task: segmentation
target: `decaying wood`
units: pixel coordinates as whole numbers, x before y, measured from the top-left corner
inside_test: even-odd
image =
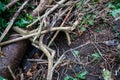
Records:
[[[25,40],[21,41],[7,45],[2,47],[1,50],[4,54],[6,56],[2,58],[0,56],[0,75],[11,80],[12,80],[14,79],[10,79],[13,77],[15,80],[15,76],[13,74],[14,71],[16,68],[16,66],[17,68],[20,63],[22,59],[24,54],[26,51],[28,43],[28,41]],[[19,34],[14,34],[10,36],[9,39],[10,41],[10,39],[14,39],[20,36]],[[11,69],[11,70],[8,70],[8,65]],[[11,73],[12,75],[12,76],[11,78]],[[13,71],[13,72],[10,72],[12,71]]]

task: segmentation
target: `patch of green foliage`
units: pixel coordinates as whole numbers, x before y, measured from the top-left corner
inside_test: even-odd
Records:
[[[84,72],[80,72],[75,76],[79,79],[85,80],[86,78],[86,76],[88,72],[86,71],[82,71]]]
[[[67,76],[63,79],[66,80],[79,80],[76,78],[74,78],[70,76]]]
[[[80,27],[79,25],[80,30],[85,31],[86,31],[86,26],[83,25],[93,26],[96,18],[96,15],[94,14],[86,14],[83,18],[80,24]]]
[[[114,17],[118,17],[116,16],[120,15],[120,2],[116,0],[113,0],[113,1],[109,3],[108,7],[113,11],[110,12],[110,16],[111,15]]]
[[[113,80],[112,77],[112,76],[110,71],[106,69],[103,69],[102,75],[104,79],[105,80]]]
[[[6,24],[6,20],[1,16],[0,17],[0,27],[5,28]],[[4,10],[4,5],[0,0],[0,15],[4,12],[5,8]]]
[[[4,30],[6,28],[9,22],[7,21],[10,21],[11,17],[13,17],[13,13],[14,15],[15,13],[18,9],[18,7],[22,5],[20,2],[17,2],[17,4],[15,4],[13,8],[6,10],[5,10],[4,6],[10,2],[12,0],[3,0],[1,1],[0,2],[0,28],[1,26]],[[24,12],[18,16],[14,24],[14,25],[19,27],[24,28],[30,23],[33,21],[33,17],[29,14]],[[26,5],[29,7],[30,7],[30,5]],[[32,7],[33,9],[33,6]],[[9,15],[8,16],[8,14],[9,14]]]
[[[83,26],[79,29],[82,31],[86,31],[86,27]]]
[[[76,7],[77,9],[82,6],[82,5],[84,1],[85,0],[80,0],[76,5]]]
[[[8,24],[9,26],[9,22],[11,18],[12,18],[15,13],[19,8],[22,4],[23,2],[20,1],[19,3],[15,4],[12,8],[8,9],[5,10],[5,5],[6,5],[12,1],[10,0],[1,0],[0,3],[0,36],[2,34],[4,30],[7,26]],[[31,15],[23,11],[22,13],[21,11],[21,13],[17,18],[13,25],[13,26],[17,26],[23,28],[27,27],[25,26],[27,25],[33,21],[33,19]],[[7,36],[9,35],[8,33],[6,37],[5,35],[5,38],[2,40],[7,40]],[[30,7],[29,3],[28,6],[24,7],[26,8]]]
[[[75,50],[72,52],[74,56],[78,56],[79,52],[80,51]]]
[[[0,0],[0,14],[5,10],[4,5]]]
[[[63,79],[66,80],[85,80],[86,79],[86,75],[89,73],[86,71],[81,71],[83,72],[78,72],[80,73],[76,74],[76,78],[75,76],[74,78],[70,76],[67,76]]]
[[[16,26],[20,26],[18,27],[24,28],[33,21],[33,17],[29,14],[28,13],[24,16],[20,16],[20,18],[16,20],[15,25]]]
[[[0,80],[8,80],[4,78],[0,76]]]
[[[100,58],[100,54],[96,52],[91,55],[94,60],[99,60]]]

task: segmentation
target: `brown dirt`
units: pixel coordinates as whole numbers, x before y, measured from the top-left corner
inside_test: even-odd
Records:
[[[65,43],[67,43],[67,41],[63,33],[60,33],[58,37],[56,38],[55,43],[60,52],[59,53],[60,55],[64,53],[66,51],[71,49],[71,51],[70,51],[66,54],[66,58],[63,62],[60,67],[56,69],[60,74],[60,80],[63,80],[63,76],[64,77],[67,75],[74,77],[75,77],[77,73],[85,70],[89,72],[88,73],[87,80],[102,80],[102,72],[103,68],[110,70],[112,73],[113,71],[113,78],[116,80],[118,80],[118,78],[116,79],[114,74],[114,70],[112,69],[117,69],[116,64],[118,67],[119,63],[115,63],[117,62],[114,60],[116,55],[118,54],[119,55],[120,53],[118,49],[116,49],[116,46],[108,46],[104,44],[101,43],[101,42],[110,40],[114,38],[115,37],[115,33],[113,31],[113,27],[107,24],[105,25],[106,24],[97,23],[95,26],[91,27],[88,28],[82,35],[78,37],[73,40],[71,45],[69,46]],[[98,61],[94,60],[92,62],[91,56],[93,53],[98,52],[99,49],[100,53],[102,56]],[[72,54],[72,50],[73,51],[75,50],[79,51],[79,55],[76,57]],[[91,42],[85,46],[78,48],[77,47],[78,47],[86,43],[89,42]],[[95,42],[99,42],[100,43],[95,43]],[[56,77],[55,79],[52,80],[56,80]],[[102,58],[103,56],[104,58],[104,59]],[[96,31],[98,30],[99,32]],[[107,62],[104,61],[106,60]],[[76,47],[77,49],[75,49]],[[65,64],[66,62],[66,66]],[[93,44],[94,43],[96,44]]]

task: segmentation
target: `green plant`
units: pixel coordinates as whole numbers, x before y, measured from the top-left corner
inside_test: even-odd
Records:
[[[82,5],[84,1],[85,0],[81,0],[76,4],[76,8],[79,8],[81,5],[82,7]]]
[[[4,78],[0,76],[0,80],[8,80]]]
[[[72,78],[71,76],[67,76],[63,79],[66,80],[79,80],[76,78]]]
[[[86,30],[86,26],[84,25],[86,25],[90,26],[91,24],[91,26],[94,25],[95,19],[96,19],[96,15],[94,14],[86,14],[83,18],[80,24],[80,27],[79,25],[80,30],[85,31]]]
[[[103,69],[102,75],[104,79],[105,80],[113,80],[112,77],[112,76],[110,71],[106,69]]]
[[[20,27],[23,28],[24,28],[34,20],[34,19],[30,14],[26,13],[25,15],[20,15],[17,20],[16,19],[15,25]]]
[[[120,15],[120,2],[117,2],[117,0],[116,1],[110,2],[108,6],[112,11],[111,10],[110,15],[112,15],[114,17],[118,17],[116,16]]]
[[[79,29],[82,31],[86,31],[86,27],[83,26]]]
[[[80,51],[75,50],[72,52],[74,56],[78,56],[79,52]]]
[[[86,78],[86,74],[89,72],[85,71],[81,71],[83,72],[79,72],[76,76],[75,78],[74,76],[74,78],[70,76],[67,76],[63,79],[66,80],[85,80]]]
[[[95,60],[99,60],[100,58],[100,57],[99,53],[96,52],[92,54],[91,57]]]
[[[79,79],[85,80],[86,78],[86,74],[89,72],[85,71],[81,71],[83,72],[80,72],[75,76]]]
[[[4,5],[0,0],[0,14],[5,10]]]

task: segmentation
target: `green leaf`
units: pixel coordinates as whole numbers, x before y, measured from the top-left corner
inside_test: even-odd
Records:
[[[73,80],[79,80],[77,78],[73,78]]]
[[[86,31],[86,27],[81,27],[80,30],[82,31]]]
[[[112,9],[113,9],[117,8],[111,3],[109,3],[108,7]]]
[[[21,27],[21,28],[25,28],[26,26],[27,25],[31,22],[24,19],[20,19],[19,21],[15,22],[15,25]]]
[[[76,78],[72,78],[71,76],[67,76],[63,79],[66,80],[79,80]]]
[[[8,80],[4,78],[0,76],[0,80]]]
[[[66,80],[73,80],[71,76],[67,76],[63,79]]]
[[[94,25],[94,20],[90,19],[92,20],[88,20],[89,25]]]
[[[93,55],[92,53],[92,58],[95,59],[95,60],[100,58],[100,57],[99,53],[94,53]]]
[[[120,14],[120,9],[116,9],[112,11],[111,14],[114,18],[115,17]]]
[[[100,32],[100,29],[96,28],[98,29],[94,30],[98,33]]]
[[[91,18],[91,14],[89,14],[85,16],[87,17],[85,18],[90,19]]]
[[[74,56],[78,56],[79,52],[80,51],[74,50],[73,53]]]
[[[32,20],[34,18],[29,14],[27,12],[26,16],[27,18]]]
[[[103,69],[102,75],[104,79],[105,80],[113,80],[111,77],[111,72],[109,70],[105,69]]]
[[[79,73],[76,75],[79,79],[86,79],[86,75],[88,72],[87,71],[84,71]]]
[[[81,0],[76,4],[76,8],[78,8],[82,5],[83,1],[84,0]]]
[[[4,5],[0,0],[0,13],[4,11],[5,10]]]
[[[115,26],[117,25],[113,26],[113,29],[115,33],[119,32],[117,30],[117,26]]]

